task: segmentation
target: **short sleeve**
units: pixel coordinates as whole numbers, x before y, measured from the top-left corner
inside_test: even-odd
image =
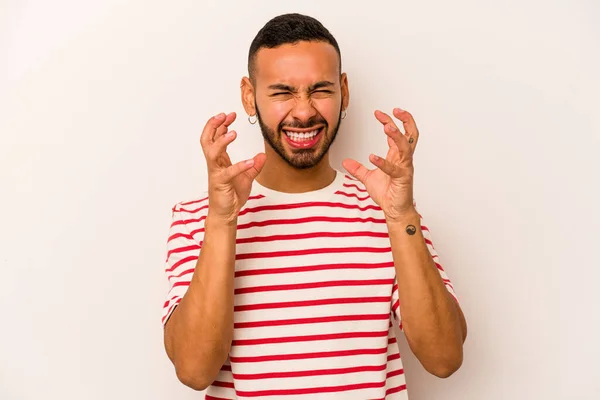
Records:
[[[172,210],[172,218],[167,241],[165,268],[165,272],[168,283],[168,292],[163,306],[162,321],[164,326],[175,308],[181,300],[189,287],[198,258],[201,247],[200,243],[194,239],[193,232],[189,230],[191,222],[200,222],[193,218],[195,204],[177,203]],[[196,236],[204,236],[201,233]]]
[[[458,298],[454,290],[452,283],[449,278],[440,261],[439,256],[435,249],[433,242],[431,233],[424,220],[423,216],[419,213],[421,229],[426,245],[439,273],[442,280],[446,288],[458,303]],[[402,323],[400,313],[400,308],[397,279],[395,281],[392,289],[391,308],[393,317],[398,323],[400,330],[402,330]]]

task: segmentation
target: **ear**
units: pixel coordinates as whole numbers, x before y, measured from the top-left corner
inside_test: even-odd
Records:
[[[248,77],[243,77],[240,85],[241,91],[241,98],[243,106],[246,112],[250,117],[256,115],[255,102],[255,94],[254,87],[251,81]]]
[[[347,75],[346,73],[342,73],[340,80],[342,97],[342,110],[346,110],[348,108],[349,104],[350,96],[348,82]]]

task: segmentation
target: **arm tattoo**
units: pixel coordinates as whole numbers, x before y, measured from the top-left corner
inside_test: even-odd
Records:
[[[408,225],[406,228],[406,230],[407,234],[412,235],[414,235],[416,233],[416,229],[414,225]]]

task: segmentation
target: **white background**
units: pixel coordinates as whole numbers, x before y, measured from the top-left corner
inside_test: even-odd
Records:
[[[163,349],[160,316],[166,288],[163,266],[171,207],[205,190],[205,162],[197,139],[207,118],[219,112],[238,111],[238,139],[231,147],[232,159],[242,160],[263,149],[259,128],[249,125],[240,103],[239,81],[246,72],[246,56],[252,38],[268,19],[282,12],[302,12],[319,18],[338,39],[351,90],[351,105],[333,150],[335,166],[346,156],[366,162],[369,152],[383,153],[387,143],[372,110],[401,107],[413,112],[422,136],[416,154],[416,200],[432,231],[436,247],[460,297],[470,327],[462,369],[445,381],[428,375],[401,343],[412,400],[600,399],[600,326],[599,271],[600,101],[600,4],[596,1],[510,0],[488,4],[477,0],[348,2],[216,1],[0,1],[0,305],[0,398],[8,400],[201,399],[201,395],[179,384]]]

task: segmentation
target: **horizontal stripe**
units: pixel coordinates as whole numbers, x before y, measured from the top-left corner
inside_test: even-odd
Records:
[[[297,234],[281,235],[277,235],[257,237],[241,238],[235,240],[237,244],[257,243],[266,242],[271,242],[289,240],[296,240],[318,238],[336,238],[359,237],[371,237],[388,238],[389,234],[385,232],[359,231],[354,232],[316,232]]]
[[[200,250],[200,246],[196,244],[192,245],[175,248],[171,250],[167,253],[167,262],[170,257],[173,254],[190,251]]]
[[[380,296],[378,297],[369,297],[347,298],[339,298],[325,299],[311,300],[287,302],[281,302],[257,304],[241,305],[234,307],[234,312],[239,312],[256,310],[285,308],[302,307],[317,306],[339,304],[375,303],[380,302],[386,303],[390,301],[391,296]]]
[[[383,263],[377,263],[373,264],[367,263],[354,263],[342,264],[340,263],[305,266],[274,268],[257,269],[241,271],[235,271],[235,277],[262,275],[277,274],[287,273],[310,272],[326,270],[349,269],[373,269],[394,267],[394,262],[385,262]]]
[[[183,207],[178,210],[181,212],[190,213],[194,213],[199,212],[204,210],[208,210],[209,206],[210,205],[205,205],[195,209],[189,209],[183,208]]]
[[[372,388],[377,388],[385,386],[385,381],[381,382],[363,383],[343,385],[339,386],[317,387],[311,388],[289,389],[264,390],[258,391],[240,391],[236,390],[236,394],[239,396],[249,397],[270,396],[300,395],[307,394],[329,393]]]
[[[236,254],[236,260],[264,258],[289,257],[296,256],[322,254],[343,253],[385,253],[391,251],[391,247],[378,248],[372,247],[344,247],[340,248],[319,248],[296,250],[265,252],[248,253]]]
[[[358,314],[356,315],[341,315],[322,317],[289,319],[283,320],[272,320],[249,322],[234,323],[234,328],[238,329],[274,326],[293,325],[334,322],[353,321],[376,320],[389,319],[389,314]]]
[[[355,223],[374,223],[385,224],[386,222],[385,218],[381,219],[369,217],[365,218],[330,217],[322,216],[314,216],[312,217],[286,219],[274,219],[262,221],[256,221],[244,224],[241,224],[236,227],[238,231],[251,228],[278,225],[295,225],[305,223],[320,222]],[[182,224],[187,224],[196,222],[200,222],[207,217],[202,217],[197,219],[192,219],[183,221],[181,220],[174,222],[173,225]],[[190,231],[191,236],[199,233],[205,232],[205,227]]]
[[[234,294],[241,294],[271,291],[292,290],[296,290],[318,288],[340,286],[354,286],[377,285],[391,285],[394,281],[394,279],[375,279],[371,280],[351,280],[329,281],[294,284],[276,285],[264,286],[248,287],[235,289]]]
[[[344,182],[343,187],[350,188],[354,188],[358,190],[359,192],[364,193],[368,193],[368,191],[364,188],[359,187],[357,184],[349,183],[345,183]]]
[[[231,356],[229,360],[233,363],[250,363],[257,362],[278,361],[282,361],[319,358],[342,357],[360,355],[372,355],[383,354],[387,352],[387,347],[382,348],[368,349],[343,350],[339,351],[318,352],[294,354],[272,355],[265,356],[239,357]]]
[[[375,205],[360,206],[356,204],[348,204],[336,202],[302,202],[304,203],[280,204],[266,205],[254,207],[248,207],[241,210],[238,216],[242,216],[249,213],[258,213],[266,211],[280,211],[285,210],[318,207],[334,208],[353,209],[361,211],[374,210],[379,211],[382,209]]]
[[[191,274],[195,271],[195,267],[183,271],[177,275],[168,275],[168,280],[170,280],[176,278],[180,278],[184,276],[184,275]]]
[[[187,225],[196,222],[196,223],[204,221],[207,217],[206,215],[199,218],[194,219],[190,219],[184,220],[180,219],[172,222],[171,226],[171,230],[172,229],[177,226],[182,225]]]
[[[209,198],[208,196],[200,199],[184,202],[180,203],[181,206],[183,206],[187,205],[200,203],[208,200]]]
[[[399,369],[397,370],[388,372],[386,375],[387,380],[388,379],[392,377],[397,376],[404,374],[404,370],[403,369]]]
[[[355,223],[366,223],[370,222],[375,223],[386,223],[385,218],[379,218],[368,217],[364,218],[354,217],[355,218],[341,217],[314,216],[312,217],[295,218],[285,219],[273,219],[261,221],[257,221],[244,224],[238,225],[238,229],[245,229],[253,227],[261,227],[280,224],[283,225],[295,225],[303,223],[316,222],[322,222]]]
[[[336,191],[335,194],[350,198],[355,198],[359,200],[360,201],[370,200],[371,199],[370,195],[369,195],[362,197],[355,193],[348,193],[340,191]],[[380,206],[379,208],[378,206],[378,210],[381,210]]]
[[[386,370],[387,364],[381,364],[383,365],[352,367],[344,368],[322,369],[303,371],[275,372],[270,372],[258,374],[233,374],[233,379],[244,380],[256,380],[272,378],[294,378],[312,376],[337,375],[347,374],[361,372],[374,372]]]
[[[388,389],[385,394],[387,395],[385,396],[392,394],[397,393],[401,391],[406,390],[407,387],[406,384],[404,384],[397,386],[398,387]]]
[[[188,262],[194,261],[194,262],[198,260],[198,255],[193,255],[195,256],[189,256],[182,259],[174,263],[170,268],[164,270],[168,273],[174,271],[176,268]]]
[[[241,224],[236,227],[238,231],[251,228],[278,225],[295,225],[305,223],[321,222],[344,223],[372,223],[385,224],[386,222],[385,218],[381,219],[369,217],[365,218],[328,217],[322,216],[316,216],[314,217],[309,217],[290,219],[276,219],[261,221],[256,221],[244,224]],[[177,221],[172,224],[185,224],[197,222],[200,222],[206,218],[202,216],[202,218],[183,221]],[[192,236],[196,234],[205,232],[205,227],[193,230],[190,233]]]
[[[194,240],[193,236],[190,234],[181,233],[178,233],[174,234],[168,238],[167,243],[171,242],[173,240],[181,238],[189,240]]]
[[[368,237],[389,238],[389,234],[386,232],[359,231],[355,232],[315,232],[299,234],[280,235],[262,236],[243,238],[236,238],[236,244],[263,243],[290,240],[296,240],[320,238],[337,238],[360,237]],[[167,243],[173,240],[180,238],[190,240],[194,240],[194,238],[191,234],[177,233],[168,238]],[[198,244],[202,247],[202,241]]]
[[[379,398],[377,399],[372,399],[375,400],[386,400],[386,399],[388,395],[400,392],[404,390],[406,390],[406,384],[403,384],[387,390],[386,389],[385,395],[386,397]]]
[[[210,197],[205,197],[203,198],[186,202],[183,202],[178,205],[182,206],[186,206],[194,204],[197,204],[208,200],[209,198]],[[264,196],[262,195],[256,195],[248,197],[248,200],[255,200],[264,198]]]
[[[232,340],[232,346],[247,346],[256,345],[273,344],[297,342],[322,341],[338,339],[359,338],[370,338],[383,337],[388,335],[389,331],[385,330],[386,331],[364,332],[349,332],[326,334],[299,336],[277,337],[256,339],[238,340]]]
[[[213,381],[212,386],[219,387],[232,388],[233,390],[234,386],[233,382],[229,382]]]

